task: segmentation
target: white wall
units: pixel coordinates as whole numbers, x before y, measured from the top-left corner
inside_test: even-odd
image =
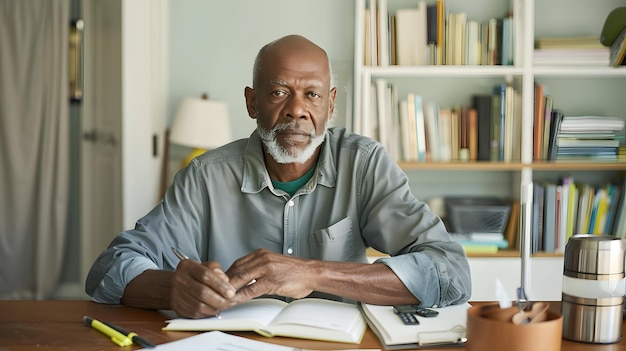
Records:
[[[170,126],[180,99],[187,96],[199,96],[206,91],[212,99],[224,101],[229,105],[233,134],[236,139],[247,137],[255,127],[254,121],[247,116],[244,100],[244,87],[252,83],[252,65],[258,50],[265,44],[286,34],[302,34],[326,50],[333,64],[335,72],[339,71],[338,83],[348,85],[352,78],[354,23],[354,0],[318,0],[314,1],[288,0],[232,0],[226,1],[176,0],[170,2],[169,110],[168,117]],[[338,106],[335,125],[343,125],[345,110]],[[344,101],[345,92],[338,104]]]

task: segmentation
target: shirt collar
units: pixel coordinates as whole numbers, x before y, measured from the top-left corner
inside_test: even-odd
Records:
[[[271,179],[265,166],[263,153],[262,142],[258,134],[255,129],[249,137],[247,146],[244,151],[244,167],[241,187],[241,191],[245,193],[258,193],[267,187],[271,187]],[[336,183],[336,171],[329,141],[331,134],[329,129],[326,133],[325,138],[317,165],[318,169],[311,181],[315,180],[316,184],[322,185],[328,187],[335,187]],[[310,190],[314,190],[314,186]]]

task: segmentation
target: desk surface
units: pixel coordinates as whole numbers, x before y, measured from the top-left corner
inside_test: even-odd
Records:
[[[114,323],[124,328],[135,332],[156,344],[160,344],[194,335],[196,332],[167,332],[160,329],[165,326],[166,315],[157,311],[145,310],[124,306],[99,304],[89,301],[0,301],[0,351],[51,350],[135,350],[141,348],[137,346],[120,348],[97,331],[86,326],[81,319],[86,315],[98,319]],[[360,345],[326,342],[278,337],[266,338],[251,332],[234,333],[234,334],[266,342],[312,350],[383,349],[375,335],[368,329]],[[603,351],[626,350],[626,337],[620,343],[608,345],[591,345],[563,340],[562,350],[578,351],[587,350]],[[441,351],[448,350],[459,351],[463,348],[436,348]],[[626,328],[624,323],[622,330],[624,335]],[[558,310],[558,303],[553,306]]]

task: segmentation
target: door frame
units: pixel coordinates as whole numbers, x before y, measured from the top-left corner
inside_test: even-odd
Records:
[[[163,154],[163,139],[166,126],[168,61],[168,18],[169,0],[82,0],[83,15],[85,20],[85,51],[83,115],[82,128],[83,134],[92,133],[94,140],[83,139],[81,146],[81,191],[79,248],[80,276],[79,286],[83,295],[85,279],[94,260],[120,231],[134,227],[134,223],[160,201],[159,187]]]

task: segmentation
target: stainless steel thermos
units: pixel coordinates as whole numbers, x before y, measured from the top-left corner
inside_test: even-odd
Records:
[[[624,303],[625,287],[624,271],[625,263],[625,244],[623,240],[610,235],[595,235],[579,234],[571,237],[566,245],[564,259],[563,288],[562,296],[563,338],[575,341],[590,343],[615,343],[620,341],[622,337],[621,331]]]

